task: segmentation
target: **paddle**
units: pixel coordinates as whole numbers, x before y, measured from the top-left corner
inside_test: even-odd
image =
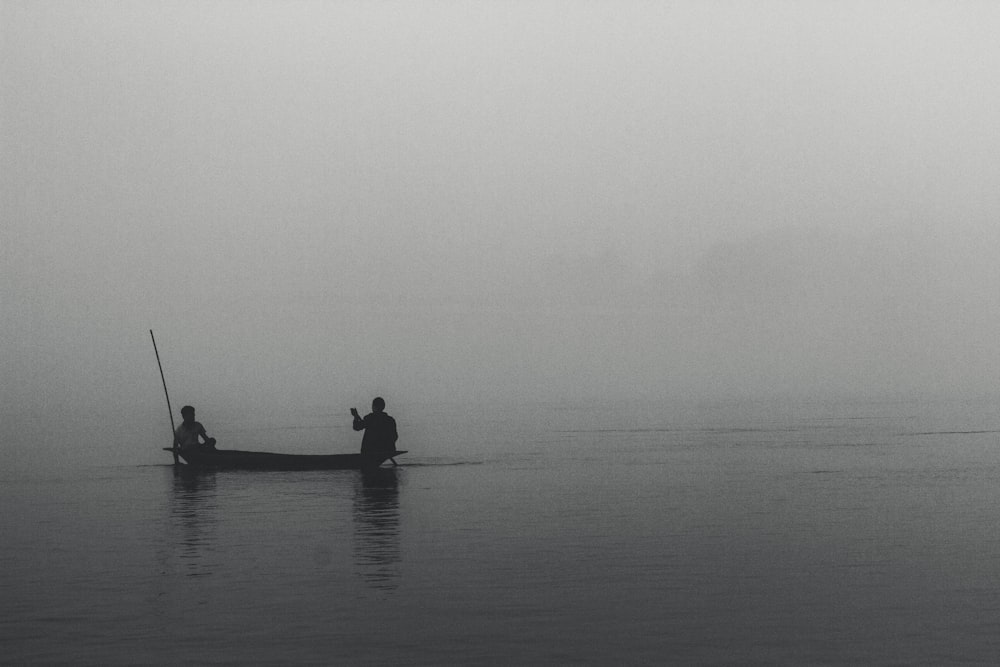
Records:
[[[179,460],[177,452],[176,431],[174,424],[173,415],[161,362],[152,329],[150,329],[150,333],[158,365],[165,394],[172,432],[172,447],[170,450],[173,455],[175,465],[179,464]]]

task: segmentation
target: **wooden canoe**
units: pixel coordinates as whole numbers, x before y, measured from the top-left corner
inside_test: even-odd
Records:
[[[363,455],[359,453],[324,455],[307,455],[229,450],[199,449],[179,449],[175,452],[188,465],[202,468],[223,469],[268,470],[316,470],[367,469],[376,468],[393,457],[405,454],[405,449],[381,455]],[[163,448],[167,451],[176,451],[171,448]]]

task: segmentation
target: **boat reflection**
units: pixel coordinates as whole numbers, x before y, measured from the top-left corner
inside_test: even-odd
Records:
[[[399,474],[395,466],[363,473],[356,478],[353,507],[354,549],[354,560],[359,576],[372,587],[385,590],[397,589],[399,583],[401,554],[400,549]]]
[[[202,471],[191,469],[187,466],[173,466],[173,484],[171,485],[170,524],[179,528],[180,534],[176,542],[180,548],[178,557],[185,566],[187,576],[203,576],[211,574],[212,566],[204,560],[204,554],[210,550],[215,540],[214,531],[217,519],[216,473],[212,471]]]

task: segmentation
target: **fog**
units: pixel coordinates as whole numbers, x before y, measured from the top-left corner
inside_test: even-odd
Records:
[[[129,2],[59,3],[2,1],[0,5],[0,138],[2,142],[0,395],[7,417],[102,409],[163,418],[162,390],[148,331],[155,330],[175,406],[325,405],[339,411],[384,394],[392,407],[425,401],[606,400],[995,392],[1000,374],[1000,78],[1000,6],[990,2],[500,2]]]

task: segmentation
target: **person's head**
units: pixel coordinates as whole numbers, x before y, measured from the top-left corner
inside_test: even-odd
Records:
[[[385,403],[384,399],[380,397],[375,397],[372,402],[372,412],[380,412],[384,411],[385,407]]]
[[[189,422],[194,420],[195,416],[195,408],[189,405],[185,405],[187,406],[182,407],[180,412],[182,417],[185,422]]]

